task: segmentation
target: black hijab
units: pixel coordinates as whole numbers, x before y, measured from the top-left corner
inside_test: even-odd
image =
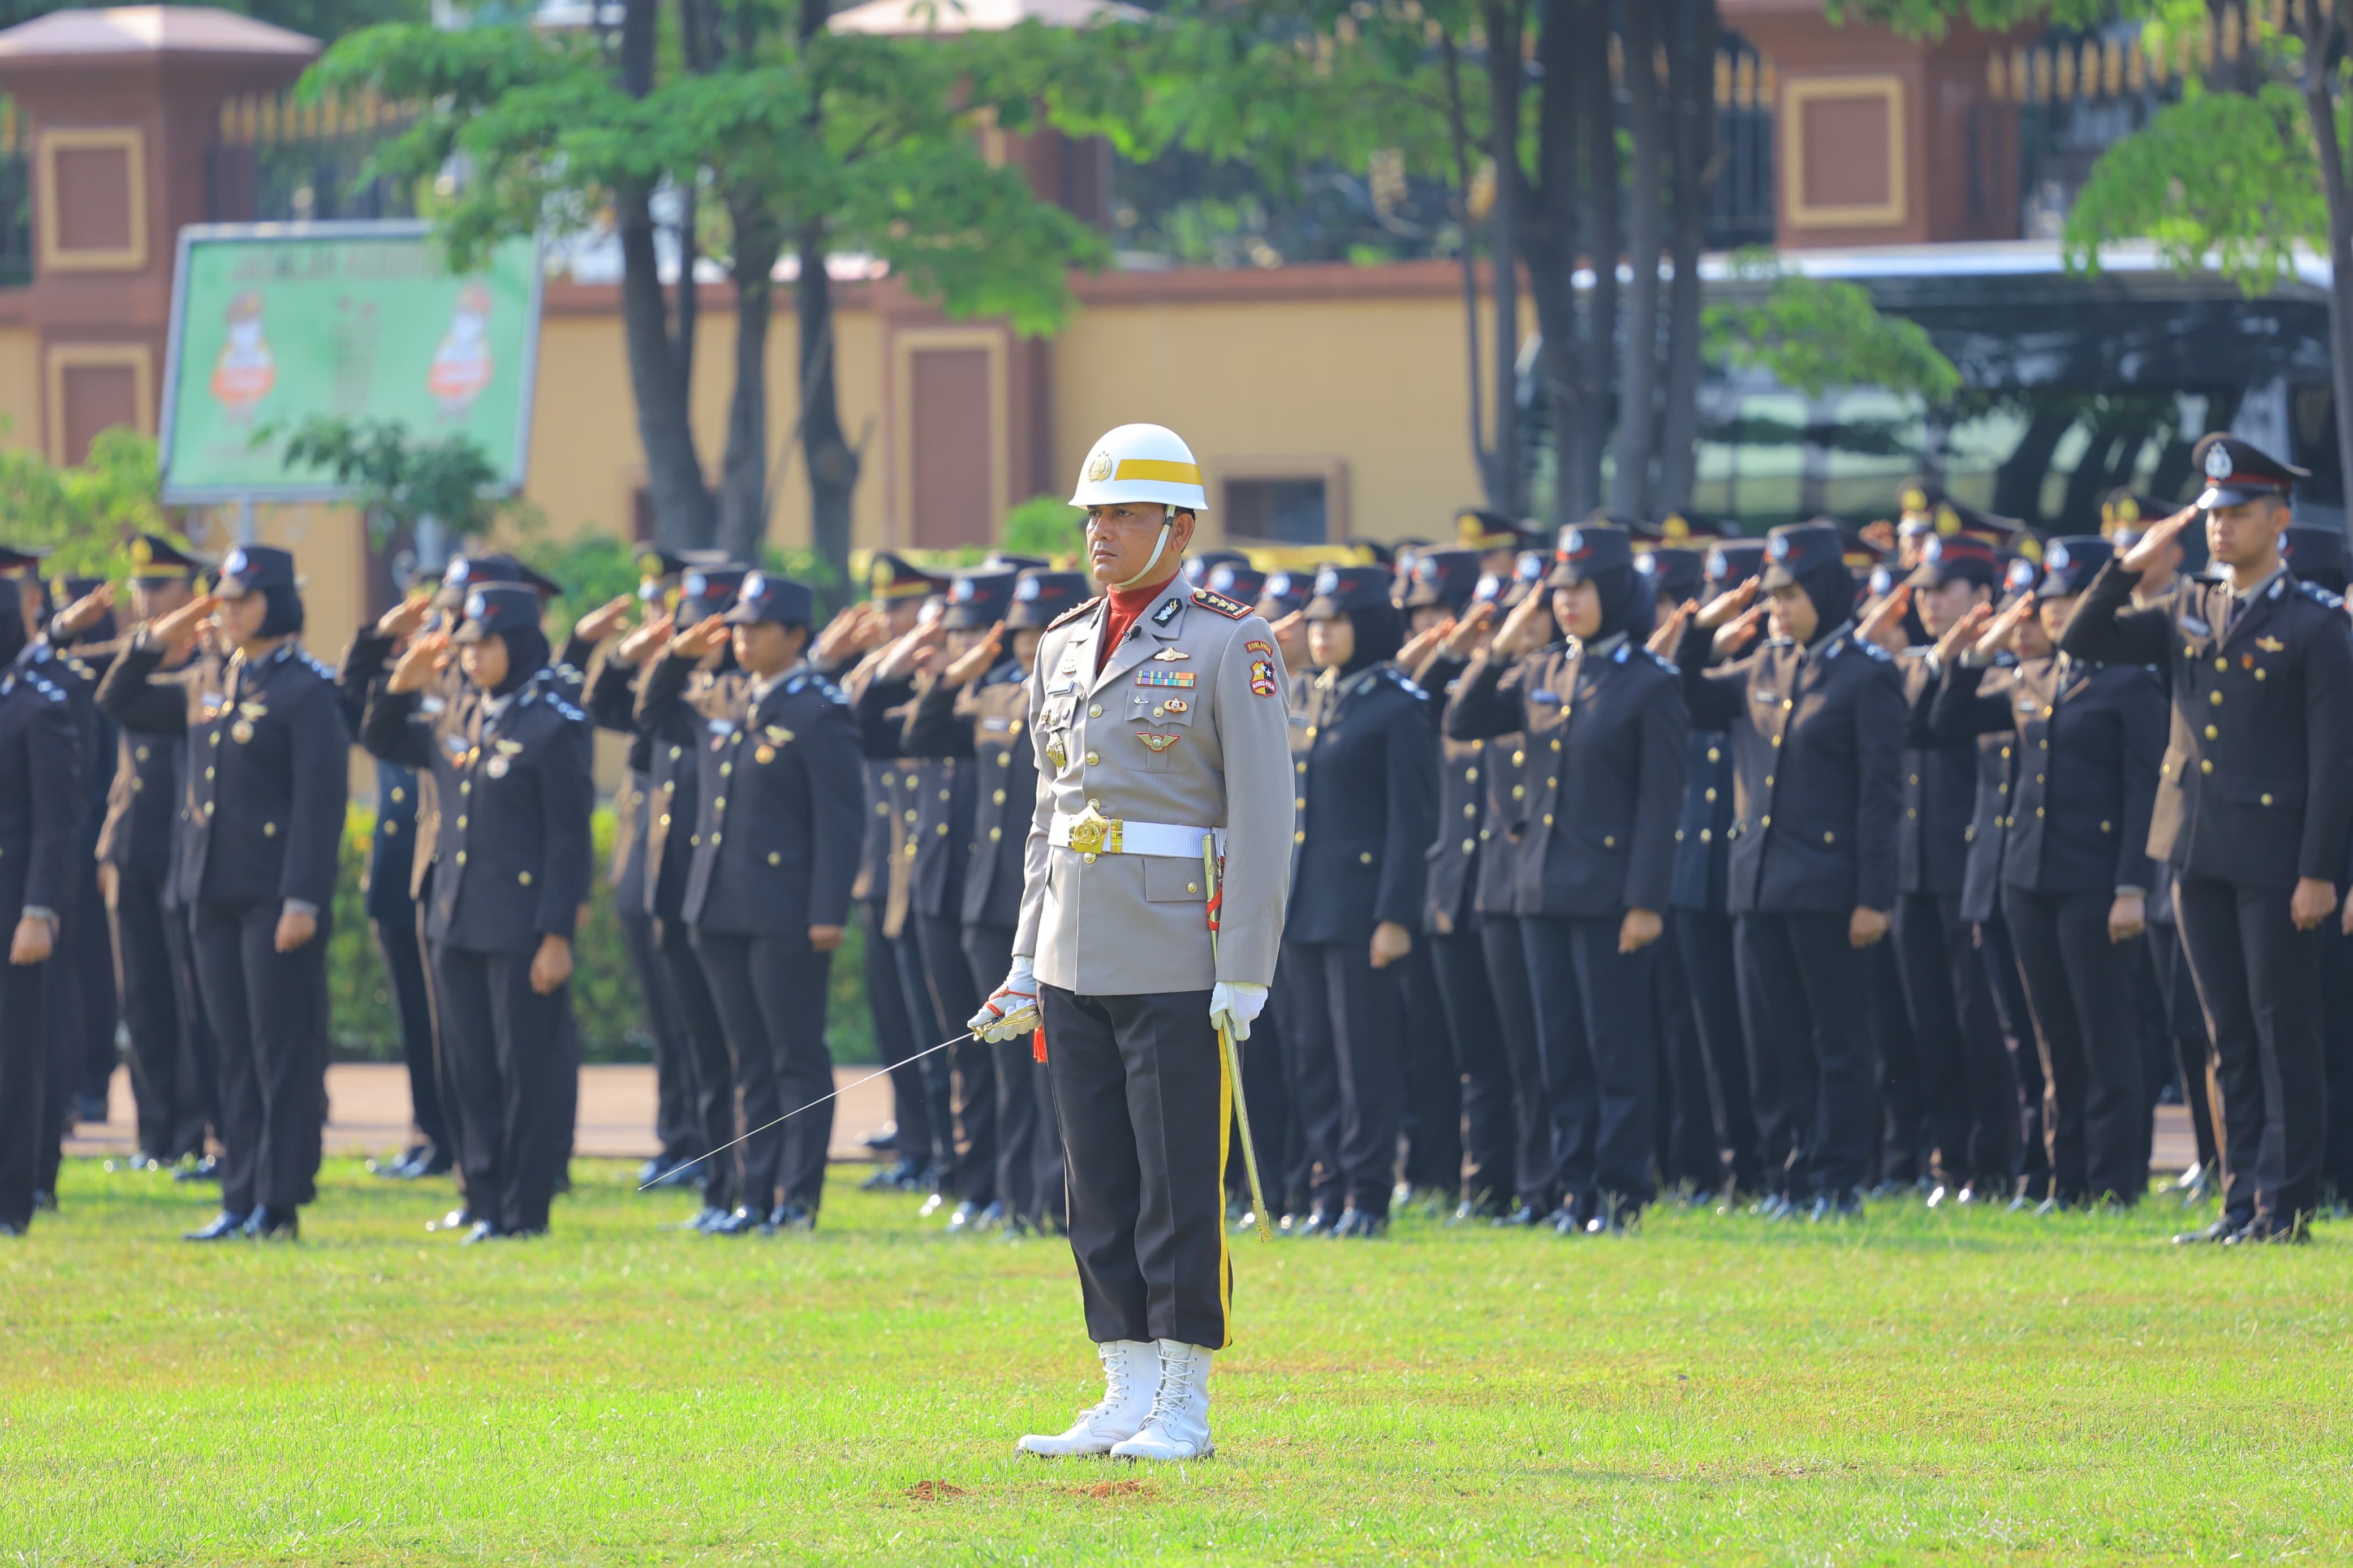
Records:
[[[1852,574],[1842,563],[1833,562],[1797,576],[1797,583],[1813,605],[1818,622],[1812,641],[1817,642],[1853,616],[1856,601],[1856,588]]]
[[[304,607],[298,589],[291,586],[264,588],[266,613],[257,636],[265,638],[290,636],[301,631],[304,625]]]
[[[17,584],[12,580],[0,579],[0,668],[12,664],[26,645],[28,639],[23,617]]]
[[[508,658],[506,674],[489,694],[495,698],[505,697],[519,689],[549,663],[550,647],[544,632],[537,626],[518,627],[500,635],[505,646]]]
[[[1366,667],[1393,659],[1403,646],[1405,636],[1404,614],[1393,605],[1383,604],[1346,611],[1356,635],[1354,650],[1338,673],[1344,679]]]
[[[1590,579],[1599,593],[1603,614],[1596,641],[1623,632],[1630,642],[1646,642],[1656,624],[1658,596],[1648,577],[1629,567],[1611,567],[1593,574]]]

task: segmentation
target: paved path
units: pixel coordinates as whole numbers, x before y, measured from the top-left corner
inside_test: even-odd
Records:
[[[330,1113],[325,1146],[332,1153],[380,1153],[396,1151],[406,1142],[408,1105],[406,1068],[385,1064],[336,1064],[328,1070]],[[653,1135],[654,1072],[649,1065],[607,1065],[582,1068],[575,1147],[581,1155],[644,1158],[656,1152]],[[887,1077],[846,1091],[837,1102],[832,1154],[837,1161],[867,1158],[860,1140],[892,1119],[892,1102]],[[127,1071],[118,1070],[112,1081],[108,1123],[79,1127],[65,1146],[69,1154],[127,1154],[133,1150],[134,1126]],[[2168,1176],[2190,1164],[2195,1149],[2186,1108],[2158,1107],[2152,1168]],[[849,1085],[878,1072],[874,1067],[837,1068],[837,1084]]]

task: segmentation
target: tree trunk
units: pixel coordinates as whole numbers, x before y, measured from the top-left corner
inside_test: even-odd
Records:
[[[1631,146],[1631,190],[1627,253],[1630,268],[1609,504],[1613,511],[1634,518],[1649,518],[1661,350],[1659,271],[1665,237],[1662,129],[1656,59],[1656,17],[1651,5],[1636,4],[1624,6],[1621,31]]]
[[[1684,0],[1670,39],[1670,101],[1674,117],[1672,147],[1673,207],[1672,245],[1673,273],[1669,289],[1666,386],[1659,436],[1660,482],[1655,500],[1662,512],[1688,510],[1695,480],[1700,424],[1702,294],[1698,266],[1704,244],[1717,164],[1714,65],[1721,31],[1716,0]]]
[[[1487,445],[1476,255],[1471,204],[1473,174],[1471,159],[1472,139],[1467,126],[1461,87],[1459,48],[1451,31],[1440,31],[1440,43],[1445,81],[1450,143],[1454,166],[1461,238],[1458,258],[1464,314],[1468,392],[1468,431],[1471,454],[1489,506],[1501,505],[1496,497],[1500,478],[1497,450]]]
[[[1489,489],[1492,507],[1518,518],[1526,507],[1526,479],[1518,415],[1518,364],[1520,343],[1518,273],[1526,191],[1520,158],[1525,14],[1524,0],[1490,0],[1485,7],[1490,89],[1490,154],[1496,171],[1494,204],[1491,216],[1493,304],[1493,374],[1494,479]]]
[[[1580,421],[1577,358],[1577,320],[1574,282],[1578,224],[1578,145],[1581,130],[1570,63],[1577,44],[1574,24],[1585,0],[1542,0],[1544,10],[1536,44],[1541,82],[1537,112],[1536,178],[1524,246],[1541,337],[1538,363],[1554,455],[1553,519],[1561,523],[1579,514],[1573,503],[1576,432]]]
[[[670,549],[705,547],[714,540],[718,511],[703,476],[690,418],[690,385],[681,374],[681,358],[672,339],[667,302],[660,277],[650,186],[632,184],[615,192],[617,233],[623,261],[621,297],[625,343],[634,405],[655,510],[657,542]],[[652,89],[659,0],[628,0],[621,28],[620,75],[625,90],[641,98]]]
[[[801,401],[801,442],[810,490],[814,548],[840,592],[835,604],[846,604],[851,595],[849,573],[852,497],[860,468],[860,455],[848,444],[841,427],[837,392],[833,310],[825,259],[825,230],[821,222],[811,222],[801,230],[798,251],[799,275],[796,290]]]
[[[733,277],[737,293],[734,374],[720,488],[720,543],[732,560],[759,565],[768,521],[768,412],[766,353],[774,301],[773,271],[781,249],[781,237],[774,218],[755,198],[728,204],[734,234]]]
[[[2328,313],[2338,469],[2344,483],[2342,501],[2347,517],[2353,520],[2353,193],[2348,193],[2344,152],[2338,134],[2332,84],[2337,58],[2344,41],[2336,5],[2316,7],[2304,92],[2320,167],[2329,228],[2329,258],[2333,268]]]
[[[1621,253],[1615,102],[1609,65],[1609,10],[1608,0],[1582,0],[1577,8],[1577,28],[1567,89],[1576,100],[1572,111],[1583,121],[1578,135],[1578,199],[1583,211],[1583,251],[1594,279],[1578,312],[1584,326],[1576,346],[1577,416],[1567,447],[1570,457],[1556,502],[1557,522],[1576,521],[1601,505],[1601,467],[1608,437],[1617,362],[1618,267]]]

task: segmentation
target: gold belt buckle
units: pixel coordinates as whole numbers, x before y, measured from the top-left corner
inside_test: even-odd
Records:
[[[1097,807],[1091,804],[1082,815],[1072,822],[1070,832],[1070,847],[1082,854],[1119,853],[1121,849],[1121,823],[1103,817]]]

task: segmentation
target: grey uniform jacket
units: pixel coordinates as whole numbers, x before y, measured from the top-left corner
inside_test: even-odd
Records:
[[[1283,925],[1295,824],[1284,668],[1267,623],[1238,602],[1173,581],[1094,674],[1108,607],[1101,598],[1067,614],[1046,630],[1028,688],[1030,741],[1038,759],[1039,790],[1025,854],[1023,895],[1014,952],[1031,956],[1039,982],[1087,995],[1208,991],[1217,982],[1265,985],[1271,982]],[[1068,847],[1068,825],[1092,805],[1103,818],[1223,831],[1225,853],[1219,957],[1212,963],[1201,857],[1083,852]]]

